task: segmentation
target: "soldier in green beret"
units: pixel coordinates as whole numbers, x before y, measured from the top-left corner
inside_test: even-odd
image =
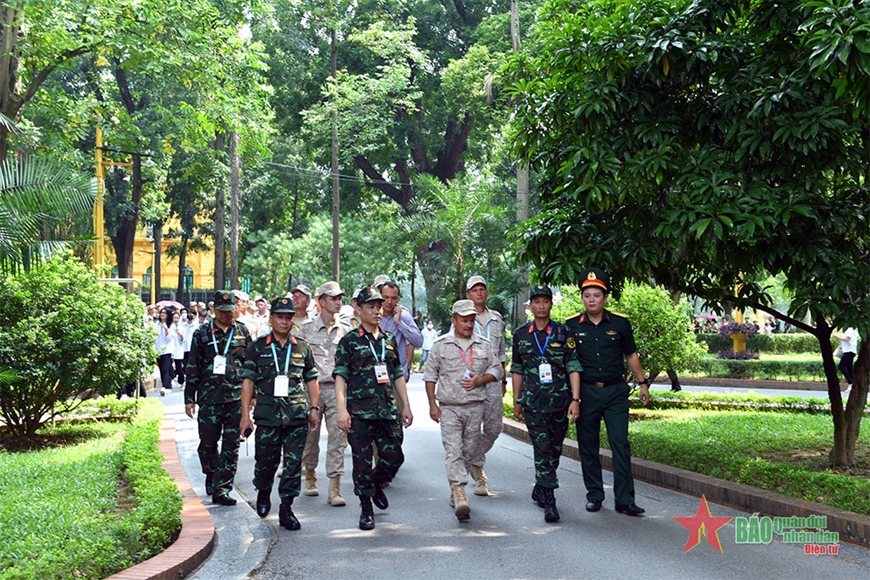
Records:
[[[235,302],[231,291],[217,291],[214,297],[215,318],[207,324],[201,324],[193,334],[187,369],[187,382],[184,389],[185,413],[192,418],[199,404],[198,423],[200,441],[198,453],[202,468],[206,476],[206,493],[211,495],[214,503],[222,505],[235,505],[237,500],[229,496],[237,468],[240,439],[241,401],[242,381],[241,372],[250,335],[244,324],[234,320]],[[220,453],[217,446],[220,441]]]
[[[569,421],[573,424],[580,412],[580,373],[582,369],[576,358],[574,342],[564,325],[551,320],[552,292],[547,285],[535,285],[530,290],[530,308],[535,320],[516,329],[513,334],[511,373],[515,416],[525,421],[533,445],[536,482],[532,492],[532,499],[545,509],[545,522],[557,522],[560,518],[553,493],[558,486],[557,470]]]
[[[252,420],[256,421],[254,486],[258,491],[256,510],[259,516],[264,519],[271,510],[271,493],[275,475],[283,455],[283,470],[278,489],[280,499],[279,524],[287,530],[298,530],[302,526],[292,510],[293,499],[300,494],[301,462],[308,430],[319,430],[320,417],[318,404],[319,396],[318,375],[311,349],[305,340],[290,336],[295,309],[291,298],[283,297],[272,301],[270,320],[272,331],[248,346],[243,375],[241,428],[247,437],[253,427],[250,411],[252,399],[257,398]]]
[[[356,299],[361,309],[361,326],[345,335],[340,341],[335,356],[334,375],[338,427],[347,433],[352,452],[354,491],[360,498],[361,513],[359,523],[360,529],[370,530],[375,528],[372,503],[385,510],[389,505],[383,487],[391,481],[404,460],[401,445],[401,427],[396,420],[400,417],[395,398],[399,399],[402,407],[401,416],[403,425],[408,428],[413,420],[407,393],[403,369],[394,336],[379,329],[382,313],[383,298],[374,287],[364,287]],[[373,469],[373,444],[377,445],[379,456],[377,466]]]
[[[587,492],[586,511],[599,512],[605,495],[599,454],[600,440],[600,422],[604,419],[613,459],[615,511],[632,516],[641,516],[646,511],[636,505],[634,485],[631,469],[628,432],[630,388],[624,377],[626,363],[640,385],[640,400],[645,407],[649,401],[649,381],[645,378],[638,356],[632,328],[627,317],[604,309],[610,289],[610,280],[605,272],[593,268],[582,273],[580,285],[585,312],[569,317],[565,324],[576,342],[577,355],[582,367],[580,415],[577,430],[583,476]]]

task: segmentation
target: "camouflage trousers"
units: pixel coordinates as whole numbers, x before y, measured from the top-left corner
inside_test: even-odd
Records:
[[[558,489],[557,469],[559,465],[568,424],[567,415],[567,410],[541,413],[524,407],[525,421],[533,446],[536,482],[539,487]]]
[[[257,425],[255,440],[255,464],[253,484],[258,491],[272,490],[275,475],[283,456],[283,471],[278,487],[278,495],[282,498],[294,498],[300,494],[301,461],[304,446],[310,423],[307,421],[286,425],[273,426],[269,425]]]
[[[241,401],[227,403],[209,404],[198,409],[198,429],[200,441],[198,448],[198,453],[203,473],[207,475],[214,474],[214,493],[222,495],[228,493],[232,488],[238,462],[238,454],[240,441]],[[220,451],[217,449],[220,441]]]
[[[440,423],[442,444],[445,450],[445,461],[448,480],[451,488],[460,485],[465,486],[468,481],[468,469],[469,465],[483,466],[485,457],[481,451],[480,441],[481,437],[480,426],[483,416],[485,402],[479,402],[462,405],[441,405],[441,419]]]
[[[483,456],[491,450],[502,431],[504,407],[502,402],[503,396],[503,388],[500,381],[496,381],[486,385],[486,398],[484,402],[484,406],[482,422],[482,435],[480,441],[481,453]]]
[[[328,437],[327,442],[327,448],[325,464],[327,477],[332,478],[344,474],[344,452],[347,445],[346,434],[338,428],[336,400],[334,387],[334,383],[326,383],[321,385],[319,400],[321,419],[321,424],[325,423]],[[320,429],[314,431],[309,431],[302,457],[302,466],[308,469],[316,469],[319,461],[320,447]]]
[[[401,429],[395,420],[367,420],[352,415],[351,427],[347,437],[352,450],[354,493],[359,496],[373,496],[376,485],[391,482],[404,460],[400,437]],[[376,467],[372,468],[374,443],[378,448],[379,456]]]

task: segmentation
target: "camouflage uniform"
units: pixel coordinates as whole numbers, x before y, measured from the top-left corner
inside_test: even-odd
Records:
[[[305,383],[317,378],[318,374],[311,350],[306,341],[290,336],[283,348],[271,333],[249,344],[242,376],[254,382],[254,396],[257,402],[254,408],[253,419],[256,424],[254,486],[259,491],[271,490],[276,472],[283,454],[284,466],[278,489],[281,499],[297,497],[300,492],[301,458],[308,429],[310,412]],[[287,373],[289,380],[289,393],[287,397],[273,397],[275,379],[279,373],[275,363],[276,357],[282,374],[289,350],[290,355]]]
[[[237,467],[240,438],[242,365],[244,364],[246,349],[250,341],[250,335],[247,328],[239,322],[232,323],[226,333],[212,321],[208,324],[203,324],[193,334],[187,369],[187,380],[184,391],[185,404],[199,404],[198,423],[200,441],[198,453],[203,473],[214,477],[214,492],[218,495],[226,495],[231,490]],[[213,373],[214,356],[225,353],[227,359],[226,374],[218,375]],[[222,438],[219,454],[218,441]]]
[[[553,489],[558,488],[557,470],[568,425],[567,410],[572,398],[568,374],[583,371],[576,357],[574,341],[563,324],[551,321],[543,331],[536,331],[534,322],[521,326],[514,331],[513,338],[511,373],[522,375],[523,388],[516,402],[522,406],[529,434],[532,441],[537,485],[543,488]],[[552,383],[542,383],[538,366],[544,361],[552,366]]]
[[[486,387],[486,402],[484,407],[483,426],[483,431],[481,439],[481,450],[484,455],[490,451],[502,430],[504,409],[503,404],[504,387],[501,379],[489,383]],[[490,342],[492,349],[502,364],[506,363],[505,338],[505,327],[503,317],[499,312],[486,308],[483,313],[477,313],[475,324],[475,333],[486,339]]]
[[[427,383],[436,383],[436,398],[440,404],[441,414],[440,426],[445,454],[447,477],[451,488],[468,484],[468,465],[483,466],[485,459],[480,443],[481,435],[480,427],[487,395],[487,385],[483,385],[468,392],[459,384],[468,368],[477,376],[492,374],[500,385],[503,369],[488,340],[473,333],[467,348],[462,347],[453,332],[437,338],[430,351],[423,379]]]
[[[336,352],[333,376],[342,376],[346,381],[347,410],[352,419],[348,440],[352,449],[354,491],[357,496],[374,496],[376,487],[391,481],[404,461],[404,456],[401,447],[401,429],[398,422],[399,415],[393,392],[393,382],[404,377],[404,370],[400,363],[395,340],[391,334],[381,331],[376,338],[362,327],[346,334],[340,341]],[[390,382],[385,384],[378,383],[375,374],[375,364],[386,364]],[[378,446],[379,458],[376,468],[372,469],[373,443]]]
[[[331,478],[344,474],[344,450],[347,444],[345,433],[337,427],[337,412],[333,372],[336,351],[341,338],[351,330],[342,320],[338,319],[330,326],[326,325],[319,315],[303,323],[297,336],[306,340],[311,348],[320,379],[320,390],[319,403],[321,416],[325,418],[328,440],[326,463],[327,477]],[[310,431],[306,442],[302,460],[303,467],[314,470],[318,464],[320,435],[319,430]]]

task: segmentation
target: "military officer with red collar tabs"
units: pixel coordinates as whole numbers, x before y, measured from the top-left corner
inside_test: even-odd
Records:
[[[583,369],[581,377],[580,412],[577,429],[584,483],[587,489],[586,511],[598,512],[605,496],[599,455],[600,439],[600,421],[604,419],[613,459],[615,511],[632,516],[641,516],[646,511],[636,505],[634,485],[631,469],[628,429],[630,388],[624,377],[626,363],[640,386],[640,400],[645,407],[649,401],[649,381],[645,378],[638,356],[632,328],[627,318],[604,308],[611,288],[609,277],[601,270],[593,268],[582,272],[580,285],[585,312],[568,318],[566,325],[576,344],[577,357]]]

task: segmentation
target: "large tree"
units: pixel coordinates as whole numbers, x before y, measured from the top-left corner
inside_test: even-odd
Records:
[[[867,394],[870,347],[866,340],[859,355],[857,380],[844,410],[830,337],[834,327],[856,326],[867,339],[870,310],[870,233],[867,228],[870,127],[864,108],[869,93],[843,90],[843,70],[867,78],[869,5],[851,2],[700,0],[691,1],[601,0],[589,2],[553,0],[544,9],[536,43],[515,62],[512,94],[517,104],[517,148],[540,174],[544,210],[517,229],[516,248],[544,280],[574,282],[581,269],[592,264],[610,270],[617,286],[628,280],[655,280],[673,290],[689,292],[723,308],[752,307],[774,314],[818,338],[824,363],[835,431],[831,459],[837,465],[851,464]],[[794,298],[787,316],[776,312],[762,283],[769,273],[783,273]],[[865,24],[851,36],[838,34],[833,25],[844,26],[855,19]],[[849,67],[850,59],[861,59],[863,69]]]

